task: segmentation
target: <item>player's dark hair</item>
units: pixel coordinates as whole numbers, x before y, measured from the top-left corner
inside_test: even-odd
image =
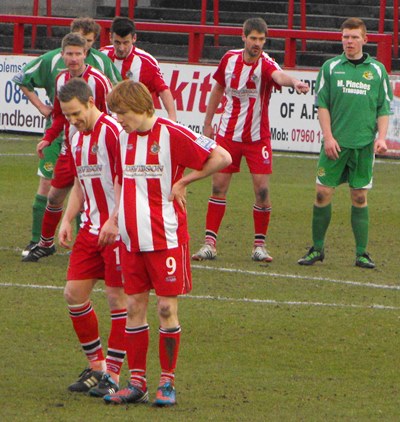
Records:
[[[136,30],[134,22],[130,19],[125,17],[115,17],[112,22],[112,24],[110,30],[111,34],[114,33],[119,36],[121,37],[125,37],[130,34],[133,36],[136,34]]]
[[[76,98],[81,104],[86,105],[89,101],[90,97],[93,97],[93,93],[90,87],[84,79],[77,77],[71,79],[59,89],[58,94],[58,99],[62,102],[66,103]]]
[[[263,33],[267,36],[268,28],[268,27],[264,19],[260,18],[249,18],[244,22],[243,27],[243,32],[246,37],[253,31],[255,31],[259,33]]]
[[[366,26],[363,20],[359,18],[353,17],[346,19],[342,24],[340,30],[343,31],[343,29],[361,29],[361,30],[365,36],[367,31]]]
[[[87,44],[85,39],[83,36],[76,32],[71,32],[64,36],[62,40],[61,46],[63,51],[67,46],[74,46],[83,47],[86,51],[87,47],[86,44]]]
[[[70,31],[73,32],[78,32],[82,31],[83,34],[86,35],[90,33],[94,33],[95,37],[96,40],[98,36],[99,36],[101,28],[99,24],[93,19],[89,17],[80,17],[73,20],[70,26]]]
[[[107,97],[107,103],[110,110],[116,113],[125,113],[129,111],[132,111],[138,114],[147,114],[148,117],[153,117],[155,110],[153,100],[151,95],[147,87],[143,83],[130,80],[124,80],[116,85]]]

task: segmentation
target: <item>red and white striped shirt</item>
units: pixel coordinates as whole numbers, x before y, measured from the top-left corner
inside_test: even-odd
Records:
[[[72,77],[68,70],[64,70],[57,75],[55,83],[56,86],[54,104],[52,115],[53,120],[50,128],[46,130],[43,139],[51,143],[58,137],[62,130],[65,130],[65,139],[68,143],[68,130],[69,124],[62,112],[59,99],[57,94],[62,86],[66,84]],[[86,69],[80,77],[86,81],[92,90],[96,107],[103,112],[108,113],[106,98],[108,94],[112,89],[112,85],[108,77],[98,70],[89,65],[86,65]]]
[[[76,132],[70,140],[71,144],[71,150],[75,165],[74,167],[75,177],[79,178],[84,194],[85,199],[84,212],[82,219],[81,227],[87,229],[93,234],[98,235],[101,228],[114,208],[115,204],[113,183],[115,178],[116,159],[118,152],[117,146],[119,134],[122,128],[113,118],[103,113],[97,121],[92,131],[84,132]]]
[[[128,134],[124,131],[120,133],[120,155],[117,160],[117,173],[119,181],[122,185],[121,200],[119,212],[119,228],[122,240],[130,251],[149,251],[169,249],[177,247],[189,239],[186,214],[175,201],[168,200],[173,184],[182,178],[185,167],[200,170],[216,145],[214,141],[170,120],[158,117],[152,129],[146,132],[135,132]]]
[[[218,135],[232,141],[248,143],[266,139],[270,139],[268,108],[272,87],[281,88],[272,79],[272,72],[282,69],[264,51],[255,63],[246,63],[243,58],[243,49],[228,51],[222,58],[216,71],[213,76],[217,83],[225,88],[226,102],[223,114],[222,114],[218,130]]]
[[[122,59],[116,58],[114,46],[110,45],[102,48],[100,51],[108,56],[112,60],[124,79],[130,79],[136,82],[141,82],[148,88],[151,93],[157,93],[157,94],[169,88],[165,82],[158,63],[154,57],[145,51],[133,46],[131,51],[126,58]]]

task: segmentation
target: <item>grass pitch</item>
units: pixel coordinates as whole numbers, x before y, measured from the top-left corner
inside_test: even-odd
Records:
[[[62,293],[68,256],[59,248],[56,255],[36,263],[20,263],[20,250],[30,241],[31,204],[37,187],[35,147],[37,138],[4,133],[0,138],[0,332],[1,390],[0,421],[132,421],[400,421],[400,387],[398,366],[400,322],[399,241],[399,161],[378,160],[375,167],[374,189],[369,194],[371,224],[369,250],[377,265],[374,271],[354,267],[354,242],[350,225],[350,202],[347,186],[338,188],[333,203],[333,216],[327,239],[325,262],[309,268],[297,266],[296,260],[305,253],[311,242],[311,216],[314,193],[315,156],[275,153],[271,190],[273,205],[268,247],[274,260],[270,265],[251,262],[253,190],[245,164],[241,174],[234,176],[228,198],[228,208],[219,236],[218,257],[215,261],[193,264],[194,289],[190,295],[180,300],[180,318],[183,331],[177,374],[177,406],[170,409],[155,409],[148,405],[107,406],[97,399],[69,393],[65,389],[85,366],[85,361],[71,326]],[[192,251],[202,244],[210,179],[191,185],[187,191]],[[155,392],[159,373],[155,300],[152,295],[150,310],[151,342],[148,359],[148,377],[151,399]],[[109,326],[109,317],[102,286],[100,282],[92,297],[105,340]],[[129,372],[123,367],[122,384],[126,382]]]

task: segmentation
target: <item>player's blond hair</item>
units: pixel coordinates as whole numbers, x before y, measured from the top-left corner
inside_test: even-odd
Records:
[[[130,110],[138,114],[147,114],[148,117],[152,117],[155,112],[154,104],[150,93],[146,86],[140,82],[136,82],[129,80],[124,80],[116,85],[107,97],[108,106],[111,111],[117,113],[124,113]]]

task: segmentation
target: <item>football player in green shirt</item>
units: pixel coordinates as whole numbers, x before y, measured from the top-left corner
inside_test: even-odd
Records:
[[[299,265],[312,265],[318,261],[323,261],[325,256],[324,251],[325,237],[331,218],[332,209],[331,202],[336,187],[342,183],[348,183],[351,197],[351,225],[355,240],[356,252],[355,265],[364,268],[375,268],[375,264],[366,250],[368,242],[369,226],[369,215],[367,199],[368,190],[372,187],[373,166],[375,153],[383,153],[387,151],[386,136],[388,127],[392,94],[388,75],[383,64],[363,52],[363,46],[367,43],[366,27],[363,21],[357,18],[348,18],[341,26],[343,54],[325,62],[318,75],[316,84],[318,115],[323,137],[321,151],[317,168],[316,197],[313,209],[312,228],[313,245],[305,256],[298,260]]]
[[[51,126],[52,104],[54,100],[55,88],[55,80],[60,71],[65,69],[65,65],[61,55],[61,48],[50,51],[29,62],[19,73],[14,76],[13,80],[21,89],[24,94],[29,100],[47,120],[45,129]],[[38,189],[33,202],[32,235],[31,241],[22,252],[23,257],[27,255],[32,247],[38,243],[40,238],[43,217],[47,202],[48,193],[50,189],[54,166],[60,152],[62,141],[62,134],[57,140],[44,150],[44,158],[39,161],[38,172],[40,179]],[[71,32],[79,32],[87,41],[88,52],[85,62],[101,71],[115,84],[123,79],[111,59],[92,47],[100,32],[100,26],[91,18],[77,18],[71,24]],[[36,93],[34,88],[44,88],[50,103],[43,103]]]

